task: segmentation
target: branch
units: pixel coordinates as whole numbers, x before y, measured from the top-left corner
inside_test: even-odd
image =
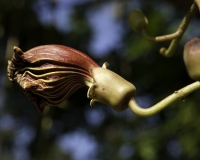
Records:
[[[177,38],[176,38],[172,40],[169,47],[167,48],[169,49],[164,48],[164,47],[160,49],[160,53],[165,56],[167,57],[171,57],[174,53],[182,37],[190,22],[196,13],[197,11],[197,7],[195,3],[193,3],[187,14],[182,21],[178,28],[178,30],[181,30],[180,34],[181,33]]]
[[[175,32],[174,33],[161,36],[152,37],[148,35],[148,34],[144,28],[141,33],[142,33],[142,34],[147,40],[155,42],[162,42],[171,40],[178,37],[182,34],[182,30],[179,29]]]
[[[160,53],[165,56],[167,57],[171,57],[174,53],[179,43],[181,38],[188,26],[190,22],[196,13],[197,11],[197,7],[195,3],[193,3],[185,17],[183,19],[176,32],[175,32],[171,34],[164,35],[162,36],[152,37],[147,34],[145,29],[142,30],[142,34],[147,40],[155,42],[160,42],[172,40],[170,46],[169,45],[168,49],[164,48],[164,47],[160,49]],[[199,4],[200,6],[200,0],[196,0]]]
[[[131,99],[128,105],[132,111],[136,114],[140,116],[146,117],[151,116],[159,112],[160,111],[165,108],[172,103],[180,99],[184,99],[186,96],[199,89],[200,89],[200,81],[197,81],[193,83],[177,91],[176,91],[172,94],[167,97],[158,103],[153,106],[149,108],[142,108],[136,103],[134,99]]]
[[[196,4],[197,5],[199,10],[200,10],[200,0],[194,0]]]

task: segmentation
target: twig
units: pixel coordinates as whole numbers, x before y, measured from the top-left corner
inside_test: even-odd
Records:
[[[193,3],[185,17],[183,19],[176,32],[175,32],[171,34],[161,36],[153,37],[149,36],[144,29],[143,31],[142,29],[142,35],[148,40],[156,42],[160,42],[172,40],[168,49],[164,48],[164,47],[160,49],[160,53],[165,56],[167,57],[171,57],[174,53],[179,43],[181,38],[188,26],[190,22],[196,13],[197,11],[197,5],[194,3]],[[200,0],[195,0],[195,2],[199,4],[198,6],[200,6]],[[197,1],[199,2],[196,2]]]
[[[188,95],[197,90],[200,89],[200,81],[197,81],[193,83],[177,91],[176,91],[172,94],[167,97],[158,103],[153,106],[149,108],[142,108],[138,105],[134,99],[131,99],[128,105],[129,105],[130,109],[135,113],[140,116],[147,117],[147,116],[151,116],[157,113],[168,106],[169,105],[177,100],[182,99],[183,99]]]

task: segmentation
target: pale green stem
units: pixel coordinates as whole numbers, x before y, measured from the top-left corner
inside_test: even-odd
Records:
[[[162,42],[171,40],[175,38],[176,38],[182,34],[182,31],[179,29],[175,32],[171,34],[161,36],[153,37],[149,36],[145,29],[143,29],[141,33],[142,33],[142,34],[147,40],[155,42]]]
[[[164,48],[164,47],[160,49],[160,53],[165,56],[167,57],[171,57],[174,54],[177,47],[182,37],[190,22],[195,15],[197,11],[197,7],[195,3],[193,3],[190,9],[187,14],[182,21],[178,28],[178,30],[181,30],[180,34],[181,33],[177,38],[176,38],[172,40],[169,47],[167,48],[169,49]]]
[[[196,13],[197,11],[197,7],[195,3],[194,2],[186,15],[183,19],[176,32],[175,32],[171,34],[161,36],[153,37],[149,36],[144,29],[143,31],[142,29],[142,35],[148,40],[155,42],[160,42],[172,40],[170,46],[169,45],[168,49],[164,48],[164,47],[160,49],[160,53],[165,56],[168,57],[172,56],[174,53],[179,43],[181,38],[188,26],[190,22]],[[198,1],[199,1],[200,4],[200,0],[195,0]]]
[[[167,97],[158,103],[153,106],[149,108],[142,108],[136,103],[134,99],[131,99],[128,105],[132,111],[136,114],[140,116],[146,117],[151,116],[157,113],[165,108],[172,103],[180,99],[184,99],[186,96],[199,89],[200,89],[200,81],[197,81],[193,83],[177,91],[176,91],[172,94]]]

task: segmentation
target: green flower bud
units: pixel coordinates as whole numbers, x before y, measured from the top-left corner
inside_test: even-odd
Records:
[[[185,44],[184,49],[184,60],[186,67],[188,73],[191,78],[195,80],[200,81],[200,39],[195,37],[195,38],[192,39]]]
[[[131,28],[136,32],[140,32],[147,27],[148,23],[148,19],[146,17],[143,13],[142,11],[138,10],[131,10],[128,17],[128,22]]]

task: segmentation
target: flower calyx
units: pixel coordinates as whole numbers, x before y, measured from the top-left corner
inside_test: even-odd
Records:
[[[90,105],[92,106],[94,102],[100,102],[109,106],[116,111],[120,112],[123,111],[128,108],[128,104],[130,100],[130,99],[134,98],[136,93],[136,89],[134,85],[127,81],[123,78],[117,74],[107,69],[108,64],[104,63],[103,67],[101,69],[100,67],[91,69],[91,76],[92,74],[94,80],[94,84],[88,89],[87,97],[91,99]]]

